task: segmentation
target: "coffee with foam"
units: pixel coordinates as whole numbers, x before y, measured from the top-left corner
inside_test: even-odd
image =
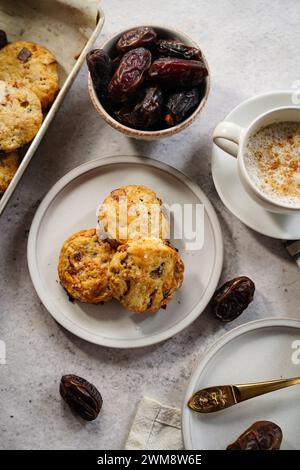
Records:
[[[278,204],[283,204],[292,207],[296,207],[300,206],[300,122],[286,122],[276,122],[260,129],[249,138],[246,148],[245,155],[245,163],[248,174],[256,187],[269,199]]]

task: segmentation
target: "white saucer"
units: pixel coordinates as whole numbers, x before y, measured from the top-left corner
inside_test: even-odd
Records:
[[[230,156],[213,144],[212,157],[212,174],[214,183],[220,198],[226,207],[240,220],[247,226],[260,233],[274,238],[294,240],[300,238],[300,214],[290,215],[284,215],[272,213],[264,209],[250,198],[243,188],[238,176],[236,159]],[[248,126],[258,115],[267,111],[272,108],[281,106],[292,105],[292,91],[277,91],[259,95],[243,102],[235,108],[226,116],[225,120],[234,122],[244,127]]]
[[[250,322],[234,329],[222,337],[201,357],[188,385],[183,404],[182,413],[182,431],[185,448],[192,450],[223,450],[256,421],[265,420],[272,421],[281,427],[283,434],[282,449],[295,450],[299,448],[300,437],[299,418],[300,412],[299,385],[254,398],[219,412],[208,414],[195,413],[187,407],[188,400],[196,391],[209,386],[227,384],[237,384],[300,376],[299,353],[295,347],[294,341],[299,341],[300,333],[300,321],[291,319],[279,319],[275,318]]]
[[[74,169],[57,182],[45,197],[37,211],[31,226],[28,243],[28,264],[33,284],[42,302],[54,318],[67,329],[77,336],[100,345],[121,348],[126,348],[150,345],[166,339],[181,331],[200,315],[207,305],[217,286],[221,271],[223,259],[223,249],[222,236],[218,220],[213,208],[199,187],[178,171],[165,164],[146,158],[122,156],[115,156],[95,160],[84,164]],[[185,252],[183,240],[173,240],[174,245],[178,248],[185,264],[185,279],[183,285],[167,308],[154,314],[139,315],[128,312],[116,301],[110,301],[101,306],[68,301],[68,297],[58,281],[57,266],[61,246],[65,239],[75,231],[96,226],[96,209],[107,194],[118,187],[128,184],[140,184],[152,187],[167,206],[174,203],[189,204],[204,203],[204,244],[201,250]],[[180,224],[181,215],[174,212],[174,224]]]

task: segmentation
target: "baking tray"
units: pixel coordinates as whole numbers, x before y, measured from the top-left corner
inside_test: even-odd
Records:
[[[39,43],[50,49],[54,54],[58,63],[58,67],[60,91],[45,117],[43,123],[35,137],[28,147],[20,165],[12,181],[0,200],[0,215],[1,215],[33,156],[46,131],[58,110],[65,96],[85,59],[86,54],[90,49],[102,29],[104,22],[104,14],[99,4],[99,0],[0,0],[0,28],[6,31],[9,41],[22,40],[27,40]]]

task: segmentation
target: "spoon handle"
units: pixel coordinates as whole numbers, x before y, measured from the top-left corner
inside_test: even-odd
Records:
[[[258,396],[281,389],[295,385],[300,384],[300,377],[293,378],[276,380],[254,383],[233,385],[234,392],[237,402],[241,402],[257,396]]]

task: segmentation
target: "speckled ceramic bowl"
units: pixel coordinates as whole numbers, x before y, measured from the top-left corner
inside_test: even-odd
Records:
[[[140,130],[128,127],[122,124],[112,117],[104,108],[99,100],[93,85],[90,75],[88,77],[88,87],[90,96],[94,106],[99,115],[112,127],[130,137],[146,140],[154,140],[175,135],[190,125],[194,121],[196,117],[204,107],[207,100],[210,89],[210,73],[207,61],[204,55],[202,48],[184,33],[175,29],[161,26],[151,25],[146,25],[153,27],[161,38],[175,38],[188,45],[201,49],[203,60],[208,70],[208,75],[205,79],[206,82],[204,95],[200,103],[191,115],[181,123],[175,126],[165,129],[152,131]],[[111,54],[119,37],[124,33],[134,28],[136,26],[132,26],[115,34],[111,37],[103,44],[99,48],[104,49],[109,54]]]

